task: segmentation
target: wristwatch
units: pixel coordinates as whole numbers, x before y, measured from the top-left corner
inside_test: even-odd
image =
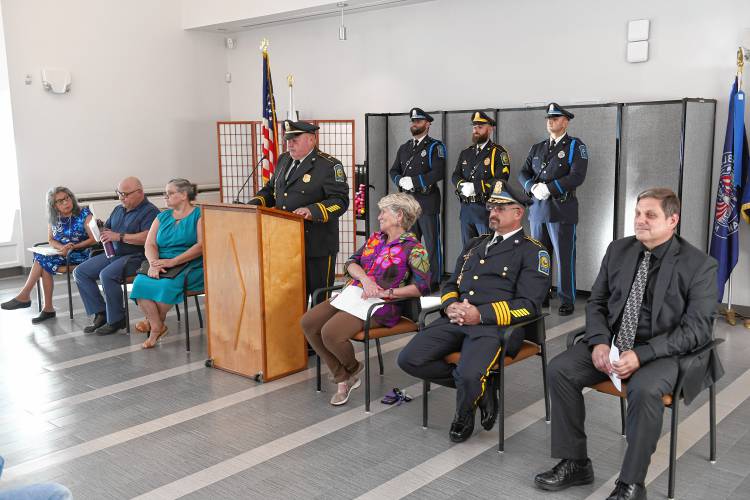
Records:
[[[389,288],[388,291],[388,298],[393,300],[394,292],[393,288]]]
[[[125,233],[120,233],[119,240],[121,243],[124,242],[124,237]]]

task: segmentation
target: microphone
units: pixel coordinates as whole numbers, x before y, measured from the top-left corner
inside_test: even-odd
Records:
[[[249,182],[256,172],[258,167],[260,166],[263,161],[267,159],[264,154],[252,170],[241,187],[237,193],[235,198],[232,203],[237,204],[241,203],[239,198],[242,193],[247,186]]]

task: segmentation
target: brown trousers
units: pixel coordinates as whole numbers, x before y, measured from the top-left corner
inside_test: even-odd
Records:
[[[329,301],[324,301],[306,312],[301,319],[301,325],[305,336],[310,344],[327,366],[336,383],[344,382],[357,371],[360,365],[356,359],[353,346],[350,339],[364,328],[364,321],[348,313],[339,310],[330,305]],[[374,322],[370,322],[373,326],[377,326]]]

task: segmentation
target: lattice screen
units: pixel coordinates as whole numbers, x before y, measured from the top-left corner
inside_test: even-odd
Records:
[[[261,121],[242,121],[240,122],[217,122],[217,134],[220,188],[220,196],[223,203],[231,203],[237,199],[245,204],[262,186],[261,167],[256,167],[262,156],[261,129]],[[346,213],[339,218],[340,251],[337,258],[336,271],[338,275],[343,274],[343,264],[354,251],[356,243],[356,221],[353,213],[354,185],[354,160],[355,156],[354,135],[354,120],[309,120],[319,126],[318,137],[318,147],[323,151],[339,159],[347,172],[350,191],[349,207]],[[241,187],[255,168],[255,172],[245,188],[240,192]],[[279,137],[283,137],[283,120],[279,124]],[[285,143],[282,139],[282,151],[286,150]]]

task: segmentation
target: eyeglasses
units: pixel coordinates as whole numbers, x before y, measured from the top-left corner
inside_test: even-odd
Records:
[[[178,193],[176,192],[178,191],[168,192],[169,191],[165,192],[164,191],[163,196],[164,198],[168,198],[173,195]]]
[[[139,188],[129,192],[124,192],[117,190],[115,190],[116,195],[121,198],[125,198],[134,193],[141,190],[140,188]]]
[[[66,195],[65,196],[64,198],[55,199],[54,201],[55,205],[61,205],[71,200],[70,196]]]
[[[489,211],[496,210],[501,212],[512,209],[517,209],[520,207],[514,206],[505,205],[487,204],[485,208]]]

